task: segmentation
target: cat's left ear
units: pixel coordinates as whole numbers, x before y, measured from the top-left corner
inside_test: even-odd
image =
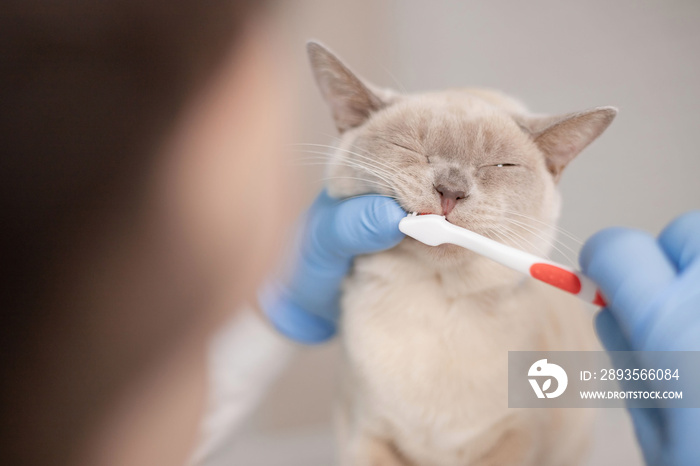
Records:
[[[545,156],[548,169],[557,182],[562,171],[570,161],[599,136],[611,124],[617,113],[617,109],[613,107],[599,107],[581,112],[558,116],[529,116],[518,119],[521,126],[531,134],[536,144]]]

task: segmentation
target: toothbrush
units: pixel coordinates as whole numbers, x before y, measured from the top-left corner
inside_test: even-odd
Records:
[[[586,302],[605,307],[606,302],[595,284],[588,278],[578,271],[518,249],[500,243],[448,222],[444,216],[429,214],[410,213],[398,223],[400,231],[409,236],[429,246],[436,246],[447,243],[460,246],[489,258],[503,265],[528,275],[543,282],[575,295]]]

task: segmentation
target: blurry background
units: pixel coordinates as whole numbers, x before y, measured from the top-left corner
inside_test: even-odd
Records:
[[[285,78],[299,81],[301,134],[297,142],[330,144],[335,133],[329,114],[316,89],[306,61],[304,42],[311,37],[320,40],[340,55],[356,72],[378,85],[403,88],[408,92],[468,85],[494,87],[521,99],[535,112],[560,113],[603,105],[616,105],[621,111],[609,130],[567,169],[561,183],[565,205],[560,225],[582,239],[610,225],[633,226],[655,232],[681,212],[700,207],[700,151],[698,147],[700,96],[700,3],[693,0],[541,1],[480,1],[292,0],[279,2],[275,14],[285,44],[296,65]],[[338,351],[337,342],[320,347],[303,349],[267,397],[246,432],[231,442],[228,452],[212,464],[273,465],[319,465],[332,463],[333,445],[331,414]],[[626,414],[622,409],[601,411],[591,465],[642,464]],[[306,168],[305,194],[309,200],[321,186],[321,170]]]

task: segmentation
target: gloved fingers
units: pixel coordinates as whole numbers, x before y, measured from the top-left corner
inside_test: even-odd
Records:
[[[388,249],[398,244],[404,236],[398,229],[398,223],[406,214],[393,199],[382,196],[366,196],[340,201],[333,199],[324,191],[315,200],[307,214],[297,254],[290,264],[291,268],[288,278],[281,280],[282,284],[271,286],[260,295],[259,302],[270,320],[281,333],[296,341],[304,343],[317,343],[327,340],[335,334],[339,310],[338,302],[340,286],[351,265],[353,256]]]
[[[407,214],[391,197],[370,195],[350,199],[338,202],[325,209],[319,217],[314,234],[316,239],[315,246],[331,254],[320,254],[324,256],[343,256],[350,257],[355,255],[376,252],[390,248],[398,244],[405,237],[398,228],[399,221]]]
[[[669,224],[663,231],[657,240],[674,265],[681,271],[696,261],[700,261],[700,211],[694,211],[685,214],[679,217]]]
[[[676,276],[676,270],[652,236],[640,231],[621,228],[612,228],[601,231],[588,240],[581,253],[580,262],[584,273],[599,285],[608,303],[608,307],[614,315],[622,330],[631,342],[643,335],[641,328],[648,323],[652,309],[650,305],[655,298],[672,283]]]

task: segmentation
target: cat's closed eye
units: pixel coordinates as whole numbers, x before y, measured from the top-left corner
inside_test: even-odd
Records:
[[[414,154],[420,155],[422,154],[418,151],[402,144],[394,142],[390,143],[396,147],[397,147],[410,152]],[[430,159],[428,156],[424,156],[427,163],[430,163]]]
[[[519,164],[509,163],[498,163],[496,164],[491,164],[482,166],[479,168],[499,168],[516,167],[520,166]]]
[[[395,142],[390,143],[393,144],[395,146],[408,151],[417,153],[417,151],[406,146]]]
[[[478,172],[480,177],[485,178],[493,176],[497,176],[497,174],[503,170],[509,171],[509,169],[513,169],[521,166],[519,164],[502,162],[504,163],[499,163],[483,165],[478,168]]]

